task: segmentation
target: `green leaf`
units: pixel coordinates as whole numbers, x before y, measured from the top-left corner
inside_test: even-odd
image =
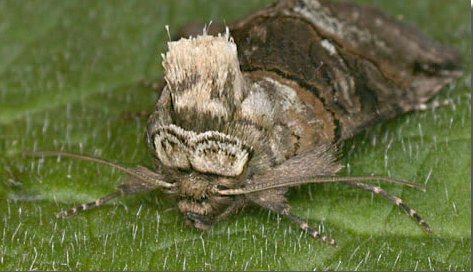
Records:
[[[428,183],[426,193],[389,184],[385,189],[400,196],[432,225],[433,235],[426,234],[396,206],[368,193],[343,185],[310,185],[290,190],[289,199],[295,210],[312,224],[322,223],[324,232],[334,236],[339,245],[334,248],[312,239],[286,220],[257,208],[251,208],[218,224],[210,231],[204,233],[184,225],[174,202],[161,193],[143,194],[122,198],[102,208],[81,214],[66,220],[58,220],[53,215],[60,210],[110,193],[123,175],[108,168],[81,161],[25,158],[20,155],[21,150],[62,148],[97,155],[131,165],[151,163],[143,140],[145,118],[123,118],[125,112],[151,111],[156,94],[139,84],[139,80],[159,78],[161,71],[159,53],[164,50],[167,37],[164,26],[171,25],[171,33],[188,21],[235,20],[269,1],[170,1],[0,1],[0,183],[0,270],[43,270],[107,270],[111,269],[156,270],[224,270],[305,270],[309,269],[374,270],[424,270],[433,269],[471,270],[470,120],[470,33],[469,14],[463,1],[358,1],[375,4],[387,12],[411,22],[442,42],[458,48],[465,58],[465,75],[442,92],[438,98],[452,98],[455,105],[401,116],[373,127],[345,143],[343,161],[347,166],[342,175],[378,174],[394,176]]]

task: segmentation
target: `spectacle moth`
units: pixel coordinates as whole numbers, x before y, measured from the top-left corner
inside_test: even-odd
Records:
[[[342,165],[337,160],[337,145],[378,121],[389,119],[403,113],[428,108],[430,99],[450,82],[462,74],[458,56],[454,51],[433,41],[417,30],[373,8],[352,3],[323,0],[281,0],[224,28],[219,23],[196,34],[194,24],[183,29],[185,38],[168,42],[168,50],[163,56],[164,86],[147,123],[146,139],[155,168],[151,169],[140,166],[132,168],[91,156],[60,151],[34,151],[29,155],[74,157],[108,165],[123,171],[129,176],[115,191],[104,197],[59,213],[58,217],[63,218],[100,205],[119,196],[162,189],[174,199],[187,224],[204,230],[249,205],[256,205],[287,218],[313,237],[333,245],[336,241],[324,235],[293,213],[285,195],[288,188],[309,183],[343,183],[379,194],[401,208],[428,232],[431,227],[399,198],[368,182],[374,180],[397,183],[415,187],[422,187],[414,183],[389,177],[367,176],[336,176]]]

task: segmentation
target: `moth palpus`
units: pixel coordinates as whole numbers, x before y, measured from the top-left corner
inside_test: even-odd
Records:
[[[91,156],[60,151],[34,151],[31,155],[73,157],[109,165],[126,173],[129,177],[112,194],[59,213],[58,217],[63,218],[100,205],[119,196],[154,190],[163,190],[175,199],[179,210],[188,224],[204,230],[223,219],[249,205],[256,205],[287,218],[313,237],[334,245],[334,240],[324,235],[292,212],[285,195],[288,188],[309,183],[345,183],[380,195],[401,208],[425,230],[430,231],[429,224],[399,198],[368,182],[374,180],[419,187],[416,183],[380,176],[336,176],[342,166],[337,160],[337,148],[339,144],[377,121],[388,119],[403,113],[435,106],[428,101],[445,85],[461,74],[460,62],[455,52],[429,39],[415,29],[372,8],[349,3],[324,0],[282,0],[224,28],[223,34],[215,35],[207,28],[200,34],[168,42],[168,50],[163,56],[164,84],[154,110],[149,117],[146,130],[146,139],[153,161],[154,169],[139,166],[132,168]],[[211,30],[219,33],[222,29],[217,23]],[[186,36],[193,33],[187,29]]]

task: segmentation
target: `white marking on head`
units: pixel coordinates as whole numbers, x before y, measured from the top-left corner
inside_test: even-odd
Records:
[[[237,176],[242,173],[251,155],[252,149],[237,138],[217,131],[208,131],[200,133],[185,130],[178,126],[171,124],[171,125],[159,127],[153,135],[154,150],[161,163],[166,166],[184,169],[191,169],[204,173],[211,173],[226,176]]]
[[[224,176],[239,176],[242,172],[249,159],[250,153],[250,149],[246,146],[238,139],[216,131],[208,131],[198,135],[189,142],[193,147],[193,152],[189,157],[189,161],[192,166],[192,168],[200,172],[217,174]]]
[[[193,137],[195,137],[195,132],[185,130],[175,125],[171,124],[172,125],[160,127],[155,134],[153,140],[155,150],[156,154],[159,159],[165,166],[186,169],[190,168],[188,157],[190,153],[190,149],[186,143],[188,141]]]

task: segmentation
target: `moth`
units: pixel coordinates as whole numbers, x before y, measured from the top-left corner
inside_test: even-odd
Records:
[[[423,187],[415,183],[390,177],[374,176],[338,176],[337,172],[343,167],[337,160],[337,147],[342,142],[378,121],[392,118],[403,113],[427,108],[435,104],[428,104],[433,96],[462,73],[459,58],[454,51],[433,41],[417,30],[373,8],[352,3],[323,0],[281,0],[223,28],[219,25],[204,28],[204,33],[168,42],[168,51],[162,55],[164,71],[164,86],[147,123],[146,140],[155,168],[149,169],[142,166],[128,167],[96,157],[59,151],[37,151],[29,154],[40,156],[61,156],[77,158],[111,166],[127,174],[127,179],[112,193],[94,201],[61,212],[56,216],[64,218],[101,205],[119,196],[157,190],[161,190],[173,197],[187,224],[203,230],[250,205],[256,205],[287,218],[311,236],[334,246],[335,240],[322,234],[293,212],[285,196],[288,188],[309,183],[345,183],[380,195],[401,208],[425,230],[430,231],[428,223],[398,197],[368,182],[376,180],[401,184],[413,187]],[[192,33],[192,27],[188,27],[184,35]]]

